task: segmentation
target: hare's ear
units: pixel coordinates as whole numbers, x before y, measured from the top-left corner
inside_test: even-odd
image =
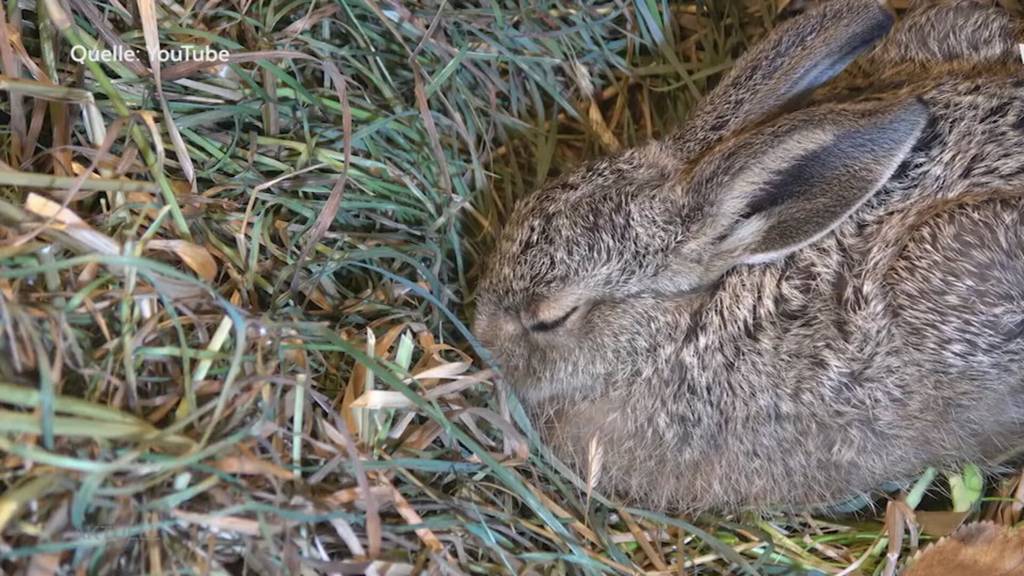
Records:
[[[770,261],[805,246],[829,232],[885,184],[910,151],[928,121],[928,108],[917,99],[903,102],[852,106],[831,106],[795,112],[740,139],[712,151],[694,169],[689,189],[694,206],[703,206],[705,254],[724,265]]]
[[[749,127],[774,113],[783,111],[838,74],[888,32],[895,18],[879,0],[833,0],[824,3],[780,25],[738,60],[730,72],[708,96],[698,111],[678,137],[686,149],[698,153],[730,134]]]

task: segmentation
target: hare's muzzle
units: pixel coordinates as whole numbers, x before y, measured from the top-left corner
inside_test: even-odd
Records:
[[[479,309],[471,325],[471,330],[481,343],[495,353],[500,354],[502,348],[507,346],[525,336],[526,329],[518,316],[501,310],[485,309]]]

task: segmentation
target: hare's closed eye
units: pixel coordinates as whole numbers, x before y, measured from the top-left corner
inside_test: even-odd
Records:
[[[579,310],[580,306],[575,305],[558,317],[550,320],[544,320],[538,319],[527,325],[527,328],[532,332],[545,332],[552,331],[562,326]]]
[[[591,300],[578,294],[561,294],[547,298],[528,308],[521,314],[522,322],[529,332],[535,334],[552,333],[564,329],[574,327],[580,322],[592,305]]]

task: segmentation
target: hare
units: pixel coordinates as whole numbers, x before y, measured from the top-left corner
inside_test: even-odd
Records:
[[[1020,440],[1024,427],[1024,70],[1015,51],[1019,24],[999,9],[962,1],[918,8],[899,21],[875,0],[833,0],[782,23],[740,59],[677,134],[586,165],[519,201],[502,232],[478,287],[473,328],[555,454],[591,474],[598,488],[633,504],[680,512],[803,509],[873,492],[889,481],[909,482],[927,466],[951,467],[966,461],[991,463]]]

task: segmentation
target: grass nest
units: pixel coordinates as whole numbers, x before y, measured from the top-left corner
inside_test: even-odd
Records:
[[[564,167],[656,136],[675,125],[744,48],[774,22],[779,6],[765,0],[700,3],[641,0],[582,3],[229,0],[167,1],[11,0],[0,6],[0,89],[5,126],[0,137],[0,574],[661,574],[892,573],[919,542],[917,529],[983,514],[1016,521],[1012,479],[991,487],[985,508],[976,470],[948,482],[957,510],[916,511],[934,473],[884,509],[840,520],[793,516],[679,518],[618,506],[545,454],[516,401],[501,389],[464,324],[472,311],[472,285],[497,228],[514,201]]]

